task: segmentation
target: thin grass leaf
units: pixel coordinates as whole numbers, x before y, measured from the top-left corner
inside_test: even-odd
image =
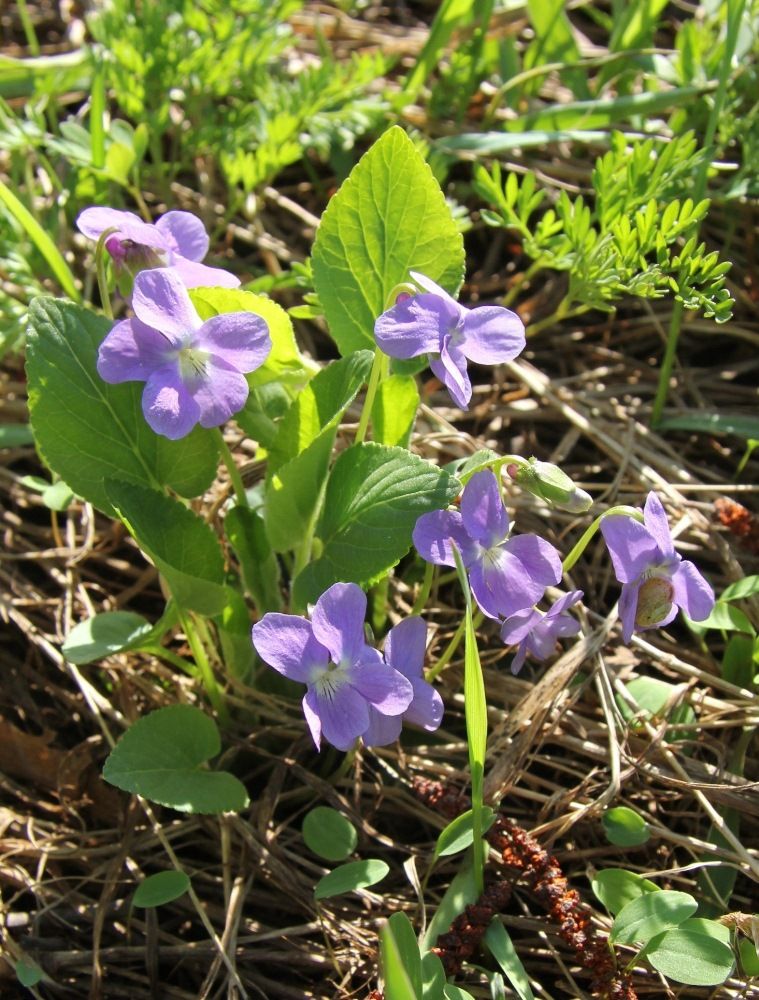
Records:
[[[21,226],[43,256],[60,285],[69,297],[77,303],[81,301],[81,297],[75,283],[73,275],[60,252],[50,237],[29,211],[10,189],[0,179],[0,200]]]
[[[659,423],[659,430],[682,430],[716,434],[729,434],[742,437],[748,440],[759,439],[759,418],[738,414],[733,415],[724,413],[705,413],[697,411],[693,411],[665,418]]]
[[[476,4],[471,0],[444,0],[439,9],[431,25],[429,34],[416,63],[406,81],[402,96],[405,101],[413,100],[438,63],[442,52],[449,40],[454,30],[470,23]]]

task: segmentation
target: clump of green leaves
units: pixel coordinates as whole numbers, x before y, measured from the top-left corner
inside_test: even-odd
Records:
[[[510,173],[504,185],[498,163],[489,172],[480,166],[475,171],[475,188],[496,209],[482,211],[486,224],[517,230],[522,235],[524,252],[534,261],[530,273],[545,269],[568,272],[569,288],[555,318],[594,308],[612,312],[615,303],[626,294],[655,299],[672,293],[687,309],[696,309],[722,323],[731,317],[732,299],[723,282],[731,264],[720,261],[717,252],[708,252],[692,233],[704,217],[710,204],[707,198],[697,202],[683,196],[703,154],[696,149],[696,140],[690,132],[659,148],[651,139],[628,146],[625,135],[614,133],[610,150],[597,161],[592,175],[593,199],[589,204],[583,196],[572,198],[563,190],[553,206],[541,212],[548,192],[538,188],[533,174],[528,173],[521,179]]]

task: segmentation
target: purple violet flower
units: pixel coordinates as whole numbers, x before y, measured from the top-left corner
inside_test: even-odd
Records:
[[[672,621],[681,607],[693,621],[700,621],[708,617],[714,606],[715,600],[713,590],[693,563],[684,559],[675,551],[664,508],[654,492],[649,492],[643,511],[644,523],[623,515],[613,515],[602,520],[600,527],[610,553],[617,580],[623,584],[618,606],[624,642],[629,642],[634,631],[664,626]]]
[[[508,645],[514,645],[518,647],[511,666],[511,672],[515,675],[521,670],[528,652],[539,660],[545,660],[552,652],[559,638],[572,636],[580,632],[580,623],[568,613],[568,609],[582,598],[583,594],[582,590],[575,590],[564,595],[556,601],[548,611],[544,613],[534,608],[525,609],[511,616],[503,623],[500,633],[501,639]]]
[[[493,618],[508,617],[526,608],[530,608],[542,598],[546,585],[559,583],[562,573],[561,561],[555,547],[536,535],[528,534],[508,538],[509,521],[496,478],[492,471],[485,470],[473,474],[461,495],[460,511],[436,511],[423,515],[417,520],[413,535],[414,545],[425,560],[438,565],[455,566],[453,544],[460,551],[474,597],[484,613]]]
[[[421,294],[400,296],[395,305],[381,315],[375,322],[375,337],[382,351],[393,358],[406,359],[429,353],[431,370],[445,385],[457,406],[466,409],[471,399],[472,389],[467,370],[467,359],[479,364],[492,365],[512,360],[525,348],[525,328],[515,312],[499,306],[482,306],[471,309],[462,306],[435,282],[420,273],[411,271],[409,276],[424,290]]]
[[[208,253],[209,238],[201,221],[191,213],[183,211],[170,211],[161,216],[155,224],[144,223],[135,213],[104,207],[90,207],[81,212],[76,221],[77,228],[88,238],[96,240],[108,229],[116,229],[106,238],[105,247],[113,259],[116,270],[135,274],[144,269],[170,267],[177,273],[187,288],[203,286],[237,288],[241,281],[230,272],[199,263]]]
[[[369,709],[370,725],[363,735],[363,743],[368,746],[383,746],[394,742],[399,737],[404,721],[430,731],[436,730],[441,724],[444,708],[441,696],[433,686],[424,680],[423,667],[426,650],[427,624],[419,617],[414,616],[404,619],[390,630],[385,640],[384,653],[385,662],[405,676],[410,681],[413,691],[413,698],[407,709],[400,715],[389,716],[370,705]]]
[[[253,645],[263,661],[288,678],[308,686],[301,705],[317,749],[323,738],[340,750],[349,750],[370,725],[370,708],[374,707],[385,715],[400,715],[408,708],[415,694],[411,682],[384,660],[379,652],[365,643],[364,622],[367,603],[365,593],[354,583],[336,583],[321,595],[312,609],[310,621],[300,616],[268,612],[252,629]]]
[[[266,321],[252,312],[236,312],[217,315],[203,322],[198,315],[183,284],[172,268],[141,271],[135,278],[132,302],[135,317],[116,323],[100,345],[97,366],[100,376],[108,383],[146,381],[141,404],[146,421],[155,432],[173,440],[185,437],[198,422],[204,428],[218,427],[244,406],[249,390],[245,375],[261,366],[270,352],[271,342]]]

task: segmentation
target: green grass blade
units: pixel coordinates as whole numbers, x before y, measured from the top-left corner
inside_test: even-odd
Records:
[[[698,411],[693,411],[665,418],[659,425],[659,430],[680,430],[700,432],[714,434],[729,434],[748,439],[759,439],[759,417],[738,414],[734,415],[722,413],[705,413]]]
[[[455,29],[470,23],[476,4],[471,0],[444,0],[437,12],[430,28],[430,32],[417,61],[407,79],[402,95],[405,101],[413,100],[439,61],[440,55]]]
[[[81,296],[76,286],[73,275],[60,252],[50,237],[25,206],[7,186],[0,179],[0,200],[23,229],[43,256],[60,285],[69,297],[77,303],[81,301]]]
[[[104,120],[106,99],[105,64],[100,53],[96,53],[94,61],[94,69],[91,92],[89,121],[90,127],[92,166],[97,169],[102,169],[105,164],[105,139]]]

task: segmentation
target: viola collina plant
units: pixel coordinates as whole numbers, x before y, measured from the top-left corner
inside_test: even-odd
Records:
[[[158,622],[103,621],[110,642],[95,656],[142,649],[197,678],[220,722],[245,725],[244,685],[280,683],[274,672],[306,687],[301,706],[316,748],[329,744],[342,751],[390,745],[399,739],[435,740],[444,702],[432,682],[464,642],[464,706],[471,773],[473,835],[482,836],[488,705],[476,630],[513,648],[511,669],[519,672],[528,656],[541,661],[581,629],[573,613],[583,594],[572,589],[541,610],[546,590],[559,584],[600,525],[623,589],[619,607],[624,642],[638,629],[665,626],[681,607],[696,621],[708,616],[714,596],[698,570],[675,551],[661,504],[651,493],[643,510],[616,507],[595,519],[563,562],[555,546],[537,535],[512,533],[501,485],[532,495],[544,514],[557,507],[581,516],[593,500],[554,464],[483,449],[462,464],[442,468],[421,456],[412,435],[420,400],[416,379],[401,362],[425,356],[456,404],[465,409],[473,395],[468,363],[495,365],[515,360],[525,345],[525,329],[517,314],[496,304],[467,308],[454,297],[464,273],[463,243],[444,196],[416,148],[400,129],[392,128],[364,155],[324,212],[312,252],[313,291],[341,357],[322,366],[300,353],[288,314],[268,298],[238,288],[233,274],[201,264],[209,245],[202,223],[187,212],[168,211],[153,224],[121,210],[89,207],[77,218],[80,230],[93,239],[104,318],[92,309],[49,298],[33,303],[27,358],[31,420],[41,455],[71,490],[109,516],[118,516],[157,569],[171,606]],[[176,808],[215,811],[243,808],[245,791],[229,799],[232,775],[202,771],[203,794],[195,797],[184,758],[177,763],[176,785],[145,786],[152,766],[148,741],[128,751],[135,775],[109,765],[108,781]],[[434,585],[454,587],[438,567],[456,567],[461,625],[443,653],[425,669],[428,628],[422,615]],[[245,434],[266,475],[250,484],[228,444]],[[207,732],[187,730],[192,712],[183,704],[181,730],[163,734],[162,749],[193,742],[208,747]],[[257,733],[269,756],[286,751],[277,727]],[[374,630],[385,634],[382,654],[364,634],[369,590]],[[123,294],[120,319],[109,318],[113,278]],[[343,417],[358,396],[362,410],[357,427]],[[474,880],[482,888],[482,852],[474,850]],[[171,650],[175,629],[193,661]],[[163,716],[156,713],[141,720],[161,729]],[[222,459],[227,472],[209,494]],[[401,732],[405,723],[423,730],[411,738]],[[427,564],[422,583],[414,548]],[[215,799],[207,798],[217,778],[224,779]],[[226,697],[227,680],[235,682],[235,700]]]

